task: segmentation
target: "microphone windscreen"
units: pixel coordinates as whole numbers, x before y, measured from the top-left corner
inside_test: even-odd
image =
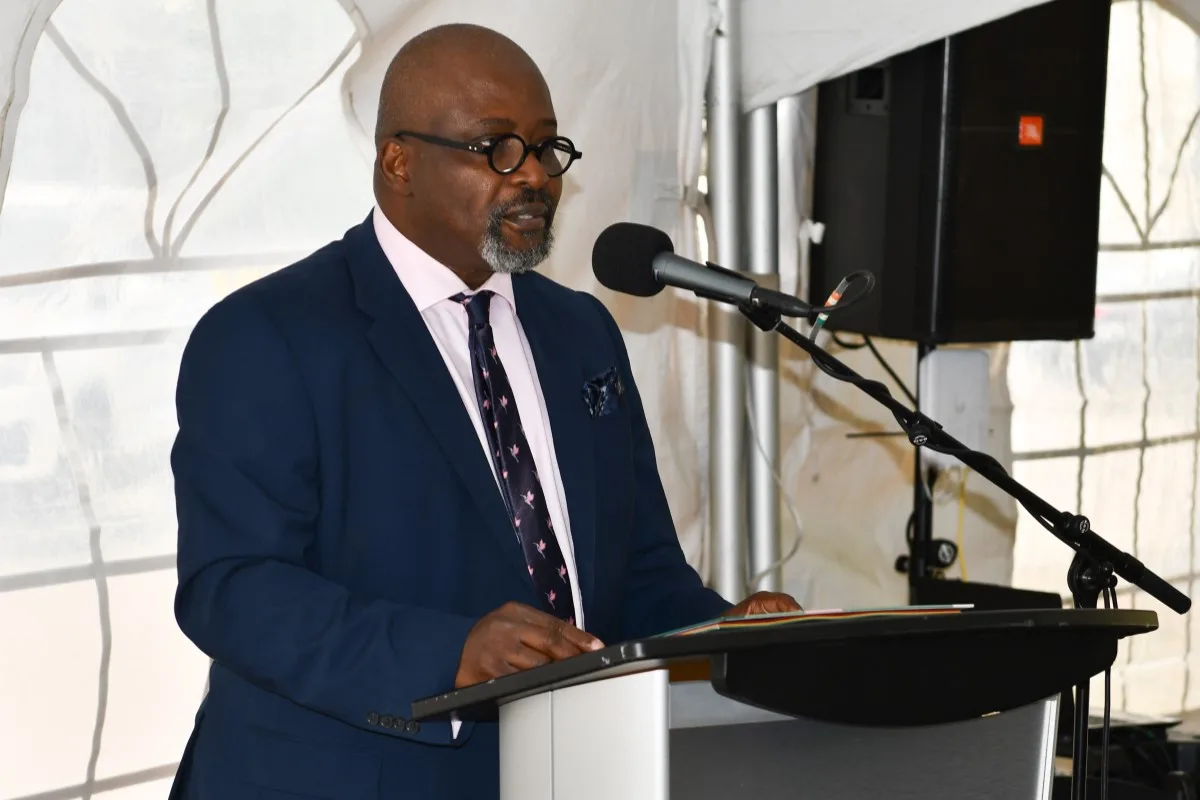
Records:
[[[644,297],[655,295],[665,287],[654,278],[653,259],[662,252],[674,252],[671,239],[665,232],[649,226],[626,222],[612,224],[600,234],[593,247],[592,261],[594,274],[601,284],[614,291]]]

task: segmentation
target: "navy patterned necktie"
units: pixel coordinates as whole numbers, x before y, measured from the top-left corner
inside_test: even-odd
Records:
[[[527,568],[540,597],[543,610],[575,625],[573,593],[565,562],[555,534],[532,454],[525,436],[511,388],[496,349],[489,317],[492,292],[484,290],[470,296],[460,293],[451,298],[466,307],[469,321],[469,344],[476,397],[500,483],[503,497],[526,560]]]

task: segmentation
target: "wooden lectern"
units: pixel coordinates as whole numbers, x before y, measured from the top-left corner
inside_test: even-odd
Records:
[[[1076,609],[1039,611],[969,611],[805,620],[775,627],[738,628],[633,641],[414,703],[413,718],[499,720],[501,800],[730,800],[734,798],[802,798],[809,800],[1049,799],[1060,693],[1091,678],[1113,664],[1119,638],[1155,630],[1158,620],[1154,611]]]

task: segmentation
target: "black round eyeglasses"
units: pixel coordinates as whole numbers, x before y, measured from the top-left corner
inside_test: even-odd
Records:
[[[398,138],[406,136],[440,146],[486,155],[490,167],[497,173],[510,174],[520,169],[529,153],[534,153],[548,177],[556,177],[564,174],[573,163],[584,155],[575,148],[572,141],[564,137],[552,137],[534,144],[528,144],[516,133],[501,134],[476,143],[465,143],[419,132],[403,130],[393,134]]]

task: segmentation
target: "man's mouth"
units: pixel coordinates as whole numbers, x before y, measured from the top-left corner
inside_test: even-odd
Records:
[[[509,211],[504,218],[506,222],[520,232],[527,233],[543,229],[547,226],[548,207],[541,203],[532,203],[520,206]]]

